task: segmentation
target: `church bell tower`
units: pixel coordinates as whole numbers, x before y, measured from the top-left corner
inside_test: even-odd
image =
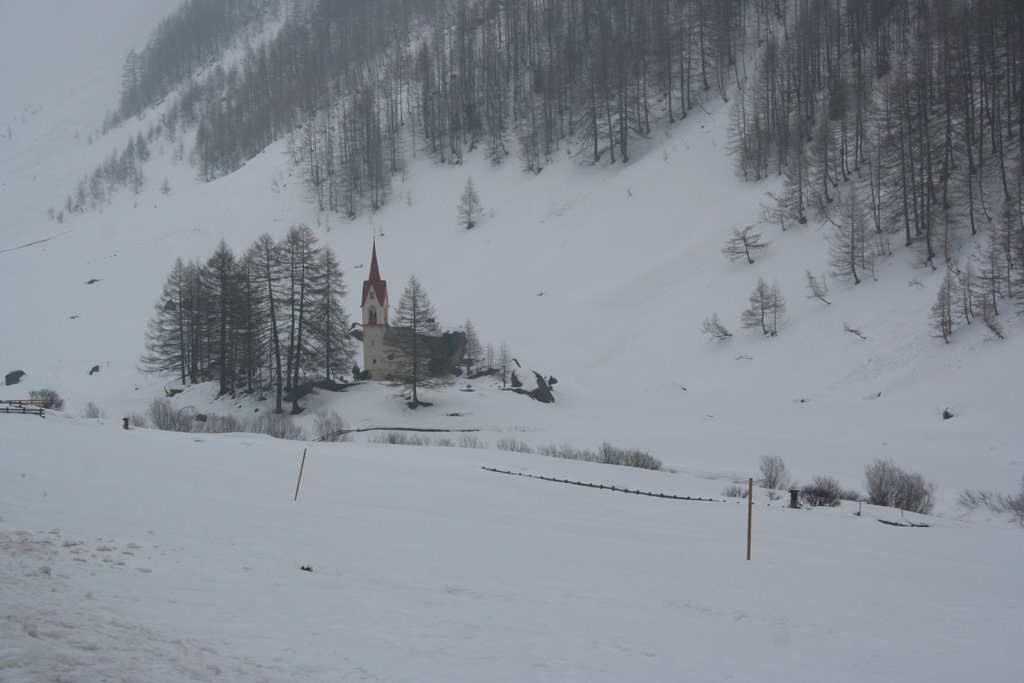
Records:
[[[374,240],[369,277],[363,283],[361,304],[362,314],[364,358],[364,370],[369,371],[371,378],[381,378],[386,376],[388,364],[385,357],[384,338],[389,322],[389,306],[386,280],[381,279]]]

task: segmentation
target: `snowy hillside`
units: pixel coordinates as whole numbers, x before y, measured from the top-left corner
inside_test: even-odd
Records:
[[[204,185],[167,140],[153,145],[141,194],[121,193],[102,209],[56,221],[47,216],[86,173],[150,124],[134,118],[103,137],[99,127],[118,96],[120,63],[177,2],[0,2],[0,64],[0,104],[0,370],[27,372],[18,386],[0,386],[0,400],[24,398],[33,389],[54,388],[68,401],[63,417],[0,416],[0,680],[66,680],[820,680],[823,668],[838,680],[959,680],[970,673],[1009,682],[1024,669],[1013,635],[1021,631],[1020,532],[1005,520],[978,514],[964,521],[956,499],[963,488],[1015,492],[1024,473],[1019,427],[1024,326],[1005,315],[1005,341],[978,324],[958,330],[951,345],[933,337],[926,314],[942,278],[901,250],[878,264],[877,281],[831,285],[831,305],[805,298],[805,271],[826,271],[827,245],[819,227],[760,228],[772,243],[754,265],[728,262],[719,252],[731,230],[755,223],[776,182],[740,183],[727,150],[728,106],[716,101],[679,124],[660,124],[626,165],[579,166],[564,152],[538,175],[524,174],[514,156],[494,168],[477,152],[457,167],[415,158],[382,211],[353,221],[315,211],[280,141],[227,177]],[[428,395],[433,407],[410,412],[394,388],[373,383],[308,398],[303,424],[320,408],[336,410],[351,426],[474,429],[484,449],[413,448],[357,442],[312,446],[300,500],[291,500],[303,444],[252,436],[185,435],[119,428],[121,416],[142,412],[175,381],[138,372],[146,323],[175,258],[206,259],[222,238],[238,253],[265,231],[277,237],[303,222],[339,255],[349,293],[343,304],[355,319],[373,238],[394,299],[411,274],[421,281],[445,327],[472,320],[484,343],[506,344],[524,366],[558,378],[553,406],[536,403],[483,378]],[[889,528],[901,513],[880,508],[791,511],[757,493],[755,561],[742,563],[745,516],[740,504],[669,502],[489,473],[480,466],[720,500],[724,485],[753,476],[762,454],[779,454],[800,483],[824,473],[862,491],[865,465],[887,458],[935,483],[936,508],[927,528]],[[531,444],[643,448],[663,461],[666,471],[650,472],[497,451],[502,436]],[[777,282],[789,305],[778,337],[740,328],[739,317],[759,277]],[[172,400],[202,412],[250,416],[267,404],[215,397],[215,388],[200,385]],[[468,177],[478,189],[486,216],[469,232],[456,224],[456,205]],[[734,335],[721,344],[701,333],[701,321],[716,312]],[[90,401],[107,416],[99,421],[77,417]]]

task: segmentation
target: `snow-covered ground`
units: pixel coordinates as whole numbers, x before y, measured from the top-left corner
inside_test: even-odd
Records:
[[[231,680],[236,681],[607,681],[638,680],[954,681],[976,676],[997,682],[1019,679],[1023,548],[1018,529],[927,518],[930,528],[892,527],[876,522],[900,513],[871,507],[857,518],[853,504],[831,511],[792,510],[758,501],[751,562],[745,560],[746,506],[737,502],[678,502],[487,472],[486,467],[666,493],[717,495],[720,483],[683,475],[581,463],[489,450],[339,444],[310,446],[297,503],[293,499],[303,444],[250,436],[189,437],[73,419],[13,420],[4,430],[0,477],[0,570],[3,606],[0,670],[7,681]]]
[[[878,282],[832,283],[832,306],[804,298],[804,270],[826,270],[823,228],[762,229],[772,244],[753,265],[729,263],[718,251],[732,230],[755,222],[773,184],[741,184],[727,154],[727,110],[719,102],[641,143],[629,165],[580,167],[560,154],[539,176],[524,174],[514,158],[494,169],[476,152],[457,168],[415,157],[384,211],[352,222],[314,211],[279,142],[227,178],[203,185],[167,141],[154,144],[142,194],[121,193],[101,212],[73,216],[60,225],[46,216],[112,149],[151,124],[144,118],[100,137],[101,118],[116,102],[121,60],[176,3],[171,0],[54,2],[0,1],[0,64],[0,103],[0,371],[25,370],[22,384],[0,388],[0,400],[49,386],[68,399],[64,417],[0,416],[0,680],[388,680],[394,681],[803,680],[1021,680],[1022,531],[991,515],[962,519],[956,500],[962,488],[1017,491],[1024,468],[1019,426],[1024,327],[1006,315],[1007,340],[997,340],[980,325],[957,330],[949,346],[934,338],[926,317],[943,273],[915,267],[915,256],[900,250],[879,265]],[[352,426],[476,429],[484,448],[397,447],[365,442],[310,446],[299,502],[291,501],[304,443],[249,436],[184,435],[119,428],[122,415],[142,412],[171,380],[138,373],[145,325],[175,257],[206,259],[222,237],[238,253],[264,231],[278,236],[303,221],[336,250],[345,271],[352,317],[375,234],[382,272],[396,299],[409,275],[417,275],[446,326],[472,320],[485,343],[506,344],[525,366],[558,377],[555,405],[538,404],[480,379],[429,395],[434,407],[410,412],[391,387],[372,384],[309,398],[306,414],[333,408]],[[936,483],[936,509],[926,528],[890,527],[901,513],[877,508],[793,511],[757,493],[753,561],[744,561],[745,505],[652,499],[492,473],[482,467],[721,500],[724,485],[753,476],[764,454],[779,454],[800,482],[822,473],[862,490],[864,466],[883,457]],[[497,451],[496,441],[511,436],[530,444],[594,448],[604,441],[651,451],[670,471],[650,472]],[[789,304],[786,321],[775,339],[739,327],[739,313],[760,276],[778,283]],[[192,387],[173,401],[208,412],[249,416],[266,405],[215,398],[208,387]],[[488,214],[472,231],[457,227],[455,209],[467,178],[472,178]],[[700,333],[701,320],[716,311],[735,337],[719,345]],[[77,418],[88,401],[100,406],[107,420]],[[842,333],[846,323],[867,339]]]

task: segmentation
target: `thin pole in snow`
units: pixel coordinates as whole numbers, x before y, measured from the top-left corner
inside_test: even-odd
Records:
[[[752,521],[752,507],[753,485],[753,479],[749,477],[748,486],[748,516],[747,539],[747,549],[746,558],[749,562],[751,558]]]
[[[304,449],[298,477],[294,499],[296,502],[297,499],[301,482],[302,473],[304,468],[304,464],[306,457],[306,453],[307,449]]]

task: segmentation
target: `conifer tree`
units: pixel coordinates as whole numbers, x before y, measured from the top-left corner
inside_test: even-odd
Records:
[[[482,212],[482,208],[479,196],[473,184],[471,179],[467,179],[466,185],[458,206],[458,214],[459,224],[463,225],[466,229],[470,229],[475,226]]]
[[[732,234],[721,251],[725,257],[731,261],[739,260],[744,258],[752,265],[755,261],[754,256],[771,243],[761,242],[761,233],[753,232],[753,224],[741,229],[733,229]]]
[[[313,292],[314,296],[309,324],[311,338],[317,364],[323,371],[326,380],[342,376],[347,368],[351,367],[352,350],[348,332],[349,324],[347,315],[340,302],[345,293],[342,272],[332,249],[325,247],[320,252],[315,271],[313,283]]]
[[[757,285],[749,298],[750,306],[741,313],[741,323],[744,328],[760,327],[765,336],[775,336],[785,314],[786,304],[777,284],[769,285],[763,277],[758,280]]]
[[[497,359],[497,368],[499,371],[501,376],[502,386],[506,386],[510,371],[511,373],[512,358],[507,344],[503,342],[500,347]]]
[[[422,405],[417,391],[421,388],[436,388],[448,384],[450,380],[443,373],[433,372],[430,366],[431,350],[423,337],[440,335],[440,327],[436,320],[436,313],[425,291],[414,275],[410,277],[392,317],[392,328],[388,333],[395,335],[390,340],[401,352],[396,361],[396,378],[410,391],[411,399],[409,405],[414,408]]]
[[[463,329],[466,336],[466,351],[464,359],[464,363],[470,371],[483,361],[483,348],[472,321],[467,319]]]
[[[960,302],[957,281],[952,271],[947,271],[940,285],[936,301],[932,306],[930,318],[933,326],[946,343],[948,344],[959,315],[958,306]]]
[[[866,273],[873,273],[874,261],[874,254],[868,246],[869,236],[867,217],[862,210],[857,192],[852,187],[848,196],[841,200],[837,210],[839,214],[837,222],[833,222],[834,228],[829,237],[829,264],[832,268],[832,275],[841,280],[851,280],[856,284],[861,283],[861,277]]]
[[[141,367],[144,371],[156,373],[173,372],[179,375],[182,385],[185,385],[189,366],[189,319],[186,313],[185,299],[188,295],[188,273],[180,256],[176,261],[165,283],[160,297],[154,306],[156,312],[149,322],[145,338],[145,353],[141,360]]]

